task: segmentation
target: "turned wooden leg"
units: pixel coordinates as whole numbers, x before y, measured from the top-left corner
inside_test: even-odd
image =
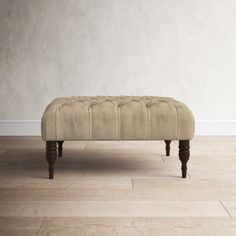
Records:
[[[63,147],[63,145],[64,141],[57,141],[58,145],[58,156],[61,157],[62,157]]]
[[[179,158],[182,164],[182,168],[181,166],[182,172],[182,178],[186,178],[187,172],[187,163],[189,159],[190,155],[190,150],[189,152],[190,147],[189,144],[189,140],[180,140],[179,143]]]
[[[166,156],[170,156],[170,146],[171,140],[164,140],[166,145],[165,150],[166,148]]]
[[[46,157],[49,167],[49,179],[53,179],[54,177],[54,164],[56,160],[57,156],[57,150],[56,141],[46,141]]]

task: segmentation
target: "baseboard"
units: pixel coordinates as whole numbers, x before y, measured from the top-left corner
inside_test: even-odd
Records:
[[[0,136],[39,136],[41,133],[41,120],[37,119],[0,119]],[[222,135],[236,135],[236,120],[196,120],[196,130],[195,134],[198,135],[215,135],[213,136]]]
[[[0,136],[37,136],[41,135],[41,120],[35,119],[0,119]]]
[[[231,136],[236,135],[236,120],[196,120],[196,126],[195,130],[196,135],[215,135],[213,136],[222,135],[227,135]]]

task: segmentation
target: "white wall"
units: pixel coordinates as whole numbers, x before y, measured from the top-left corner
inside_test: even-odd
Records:
[[[202,120],[209,122],[216,120],[233,122],[234,130],[228,129],[236,133],[236,0],[230,0],[59,0],[0,0],[0,119],[5,121],[9,119],[40,119],[46,105],[54,98],[59,96],[82,95],[147,95],[172,96],[185,102],[193,111],[197,120]]]

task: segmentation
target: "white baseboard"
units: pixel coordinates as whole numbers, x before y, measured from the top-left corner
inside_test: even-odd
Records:
[[[34,119],[0,119],[0,136],[37,136],[41,135],[41,120],[37,119],[33,120]],[[196,130],[195,134],[198,135],[236,135],[236,120],[196,120]]]
[[[196,125],[195,130],[196,135],[215,135],[213,136],[220,135],[228,135],[233,136],[231,135],[236,135],[236,120],[196,120]]]
[[[41,120],[25,119],[0,119],[0,136],[37,136],[41,135]]]

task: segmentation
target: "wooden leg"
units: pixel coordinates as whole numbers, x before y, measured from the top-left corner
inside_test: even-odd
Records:
[[[166,156],[170,156],[170,146],[171,140],[164,140],[166,145]]]
[[[54,164],[56,160],[57,156],[57,150],[56,141],[46,141],[46,157],[49,167],[49,179],[53,179],[54,177]]]
[[[179,158],[182,164],[182,178],[186,178],[187,172],[187,163],[189,159],[190,155],[190,150],[189,152],[190,147],[189,144],[189,140],[180,140],[179,143]]]
[[[63,145],[64,141],[57,141],[58,145],[58,156],[61,157],[62,157],[63,147]]]

